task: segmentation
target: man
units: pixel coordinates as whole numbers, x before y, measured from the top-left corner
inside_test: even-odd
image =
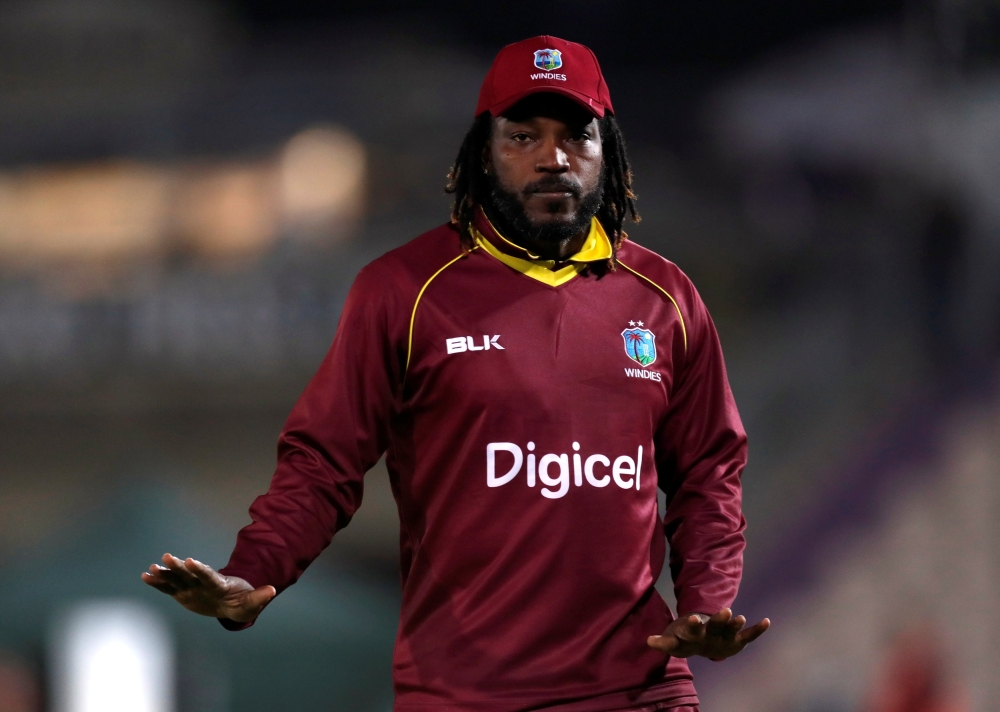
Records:
[[[749,628],[729,610],[741,576],[744,522],[740,511],[740,479],[747,443],[729,387],[716,332],[696,290],[675,265],[628,241],[621,227],[627,214],[636,219],[631,173],[605,82],[592,51],[547,35],[508,46],[497,57],[482,87],[475,121],[462,146],[446,189],[456,196],[452,221],[377,259],[360,272],[350,292],[330,352],[295,407],[280,438],[277,470],[268,493],[256,500],[228,565],[217,573],[203,564],[166,555],[142,578],[197,613],[217,617],[231,630],[249,626],[278,592],[291,585],[353,515],[361,501],[363,476],[384,454],[400,516],[403,601],[394,661],[396,711],[557,709],[562,712],[655,709],[696,710],[697,700],[685,657],[728,658],[765,631],[767,620]],[[677,621],[654,589],[665,555],[666,538],[680,613]],[[666,516],[657,514],[657,486],[667,492]]]

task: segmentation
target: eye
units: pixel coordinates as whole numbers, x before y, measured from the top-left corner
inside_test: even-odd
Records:
[[[518,142],[526,142],[531,140],[531,136],[524,132],[518,132],[511,135],[511,140]]]

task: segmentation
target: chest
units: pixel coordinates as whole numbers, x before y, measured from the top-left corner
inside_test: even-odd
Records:
[[[555,289],[503,267],[486,264],[454,273],[425,296],[413,318],[413,356],[407,377],[406,398],[416,410],[502,411],[544,420],[616,415],[626,423],[636,417],[647,423],[658,420],[668,404],[677,358],[684,356],[680,324],[674,307],[622,270],[599,278],[580,276]]]

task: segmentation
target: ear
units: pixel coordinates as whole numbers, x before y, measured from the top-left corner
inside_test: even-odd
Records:
[[[485,143],[482,154],[481,159],[484,173],[492,173],[494,169],[494,166],[492,158],[492,140],[490,137]]]

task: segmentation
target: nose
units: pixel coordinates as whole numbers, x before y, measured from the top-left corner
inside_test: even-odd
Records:
[[[568,171],[570,167],[568,155],[565,150],[561,147],[557,141],[550,139],[544,142],[542,149],[539,153],[536,165],[536,172],[559,174]]]

